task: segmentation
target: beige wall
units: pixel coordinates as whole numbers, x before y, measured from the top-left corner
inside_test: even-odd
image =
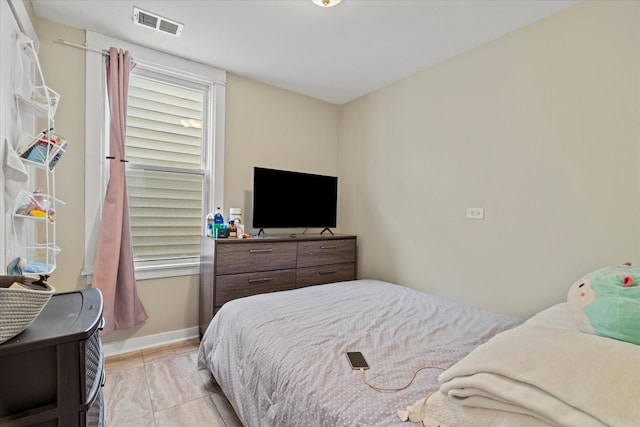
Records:
[[[247,194],[252,189],[253,165],[330,174],[337,174],[338,106],[229,74],[227,84],[225,179],[225,217],[229,207],[243,207],[245,212],[245,223],[251,218],[246,213],[251,207],[246,202]],[[81,274],[84,262],[84,146],[92,141],[84,141],[85,79],[85,53],[81,50],[52,42],[61,38],[74,43],[83,44],[86,32],[38,18],[35,25],[40,39],[40,53],[43,70],[49,85],[62,95],[56,116],[56,130],[68,139],[70,146],[56,169],[57,196],[67,204],[60,208],[57,217],[57,241],[62,250],[58,258],[58,266],[50,280],[59,292],[87,288],[86,280]],[[180,330],[198,326],[198,275],[172,278],[138,281],[138,292],[150,318],[144,324],[130,330],[118,331],[104,338],[107,342]]]
[[[56,225],[56,238],[58,246],[62,249],[57,258],[57,268],[50,280],[58,292],[70,291],[86,287],[86,279],[81,276],[84,262],[84,167],[85,125],[84,121],[85,107],[85,51],[68,47],[52,42],[60,38],[79,44],[84,43],[84,32],[67,26],[60,25],[44,20],[36,19],[34,23],[40,42],[39,56],[46,83],[54,90],[62,95],[55,117],[55,127],[57,132],[68,140],[68,148],[55,169],[57,198],[65,202],[64,206],[57,206]]]
[[[330,175],[337,175],[338,137],[338,106],[277,88],[248,79],[229,74],[227,82],[225,176],[225,219],[230,207],[243,207],[243,221],[247,224],[251,225],[251,193],[253,186],[253,167],[256,166]]]
[[[640,210],[638,165],[640,144],[640,2],[601,2],[589,1],[341,107],[340,173],[343,185],[342,227],[358,235],[360,276],[389,280],[497,311],[524,317],[564,299],[571,283],[595,268],[628,260],[640,263],[639,238]],[[485,220],[465,220],[466,207],[485,207]]]

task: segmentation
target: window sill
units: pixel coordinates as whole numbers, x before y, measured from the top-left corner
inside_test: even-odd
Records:
[[[197,260],[192,262],[187,262],[170,264],[156,265],[136,266],[135,271],[136,281],[148,280],[152,279],[173,277],[195,275],[200,275],[200,264]],[[93,284],[93,271],[83,271],[81,275],[86,276],[87,284]]]
[[[200,275],[200,261],[193,261],[191,262],[186,262],[170,264],[156,265],[136,266],[135,270],[136,280],[147,280],[151,279],[172,277],[192,275]]]

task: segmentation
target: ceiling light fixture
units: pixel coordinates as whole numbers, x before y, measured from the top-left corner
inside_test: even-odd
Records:
[[[342,1],[340,0],[312,0],[315,4],[320,6],[323,7],[331,7],[336,5],[340,3]]]

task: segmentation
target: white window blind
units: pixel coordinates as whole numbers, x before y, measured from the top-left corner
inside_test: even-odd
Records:
[[[143,70],[130,76],[127,122],[126,155],[127,159],[127,179],[130,215],[135,263],[193,257],[199,257],[202,221],[206,197],[205,190],[208,186],[204,158],[204,141],[207,89],[188,82],[147,73]]]

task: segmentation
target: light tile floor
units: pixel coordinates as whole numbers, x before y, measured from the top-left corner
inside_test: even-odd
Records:
[[[105,361],[106,380],[104,388],[106,425],[110,427],[200,427],[243,427],[232,407],[208,371],[197,369],[197,353],[199,340],[195,339],[165,346],[109,357]]]

